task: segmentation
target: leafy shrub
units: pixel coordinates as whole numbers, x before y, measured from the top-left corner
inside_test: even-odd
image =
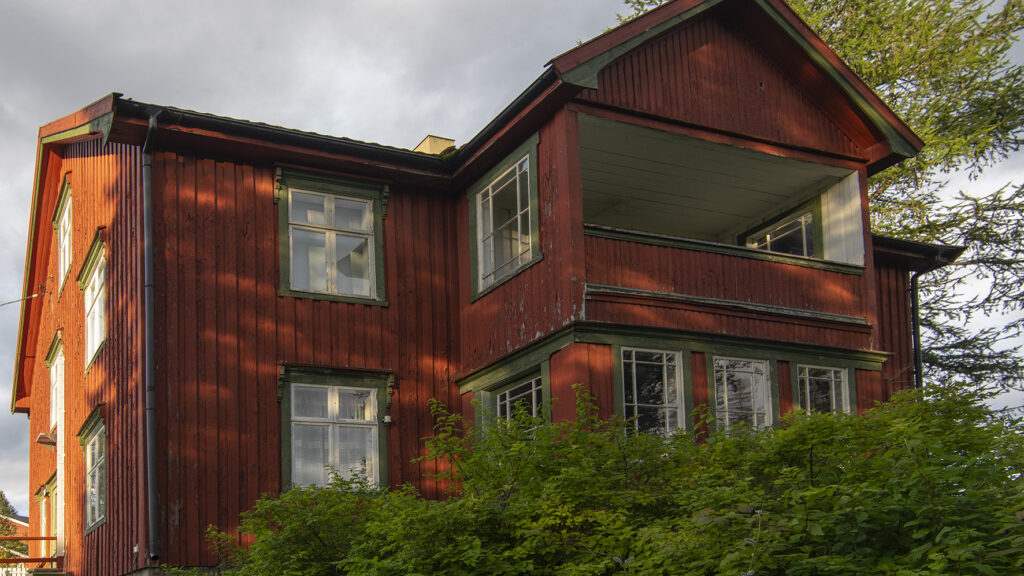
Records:
[[[336,479],[329,487],[296,487],[278,497],[263,499],[243,517],[241,531],[253,535],[248,550],[230,545],[236,538],[222,534],[218,538],[228,563],[223,572],[240,575],[495,575],[874,574],[1021,574],[1024,557],[1024,451],[1020,423],[995,420],[973,395],[950,388],[925,399],[908,393],[861,416],[792,415],[773,431],[716,433],[697,443],[687,433],[665,439],[633,434],[622,420],[599,421],[590,399],[581,393],[576,421],[547,424],[520,414],[510,422],[471,429],[457,416],[435,405],[436,433],[427,442],[429,457],[441,461],[455,491],[446,501],[425,500],[409,487],[389,491]]]

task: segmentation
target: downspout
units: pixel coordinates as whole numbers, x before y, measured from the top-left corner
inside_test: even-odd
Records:
[[[154,344],[155,339],[154,320],[154,305],[152,197],[152,161],[151,150],[160,110],[150,111],[148,126],[142,151],[143,199],[143,248],[144,270],[144,340],[145,426],[148,540],[148,555],[150,560],[158,560],[160,555],[158,527],[158,508],[155,406],[156,402]]]

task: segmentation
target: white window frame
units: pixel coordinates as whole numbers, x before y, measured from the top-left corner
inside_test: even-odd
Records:
[[[299,187],[289,187],[288,192],[288,234],[289,256],[289,289],[297,292],[358,297],[372,299],[377,297],[377,285],[374,203],[372,199],[320,192]],[[326,276],[324,290],[317,290],[312,287],[297,287],[295,281],[295,258],[293,237],[296,230],[304,230],[325,235],[325,253],[324,272]],[[338,284],[338,277],[336,248],[338,236],[364,239],[367,247],[367,287],[366,291],[346,290]],[[323,225],[296,221],[293,196],[297,193],[323,198],[324,206]],[[357,203],[365,206],[364,216],[361,228],[345,228],[335,226],[335,203],[339,200]]]
[[[738,362],[759,364],[763,366],[762,378],[760,383],[761,389],[752,389],[746,392],[750,396],[751,406],[756,406],[755,400],[759,394],[765,413],[759,414],[755,409],[751,415],[750,421],[754,429],[764,429],[773,425],[775,408],[774,403],[775,395],[773,390],[771,361],[764,359],[714,355],[712,359],[713,384],[716,420],[720,429],[728,429],[730,425],[731,415],[736,413],[736,409],[730,410],[730,396],[724,380],[730,370],[728,366],[720,368],[720,363],[724,364]],[[754,382],[755,388],[759,382]]]
[[[746,247],[769,252],[813,258],[822,250],[819,245],[821,241],[817,236],[815,220],[815,211],[813,207],[807,207],[783,218],[746,236]],[[802,243],[802,253],[796,253],[774,250],[772,244],[774,239],[773,234],[779,230],[784,228],[799,220]],[[813,243],[809,245],[808,238]]]
[[[54,345],[55,349],[50,355],[49,373],[50,387],[50,430],[56,430],[60,416],[65,377],[64,357],[62,343],[58,338]]]
[[[72,200],[69,184],[65,184],[65,190],[63,198],[59,201],[63,202],[55,222],[55,227],[57,232],[58,256],[58,290],[62,288],[70,270],[73,257],[72,244]]]
[[[660,408],[666,410],[675,410],[676,414],[675,420],[667,416],[663,421],[661,436],[667,437],[686,429],[685,396],[682,353],[678,351],[640,348],[622,347],[620,353],[622,386],[621,397],[624,418],[631,421],[634,430],[640,431],[638,414],[641,408]],[[654,366],[659,364],[645,360],[637,360],[636,353],[649,354],[661,354],[663,359],[660,364],[662,368],[662,392],[663,402],[659,405],[640,403],[637,387],[636,363]],[[670,391],[675,392],[675,403],[671,402]],[[632,392],[633,402],[629,402],[628,392]],[[632,382],[631,391],[629,384],[630,380]],[[669,366],[673,368],[670,375]],[[627,380],[627,369],[630,376]]]
[[[513,384],[505,386],[494,392],[496,417],[501,420],[508,420],[513,416],[518,406],[525,405],[529,407],[529,415],[534,418],[543,417],[545,397],[543,379],[540,374],[535,377],[518,381]],[[521,389],[528,386],[526,390]]]
[[[107,262],[103,244],[98,247],[99,253],[89,272],[84,284],[85,333],[84,338],[86,367],[90,365],[106,337],[107,329],[107,305],[106,268]]]
[[[850,402],[848,369],[831,366],[825,366],[806,364],[797,364],[797,387],[798,405],[800,409],[810,412],[810,387],[806,384],[810,377],[810,370],[824,370],[830,372],[828,380],[830,384],[830,401],[832,413],[850,413]]]
[[[88,530],[105,520],[107,508],[106,480],[107,466],[105,425],[101,423],[90,431],[83,441],[85,469],[85,525]]]
[[[295,432],[296,426],[320,426],[328,428],[328,461],[323,463],[324,473],[320,480],[312,484],[324,485],[328,482],[331,474],[336,474],[344,478],[353,478],[349,470],[340,470],[340,452],[339,431],[344,428],[356,428],[368,430],[371,435],[366,457],[370,461],[367,466],[365,480],[372,484],[381,482],[381,464],[382,452],[380,445],[378,414],[380,409],[377,397],[378,392],[375,388],[355,386],[314,384],[302,382],[300,377],[290,385],[290,436],[292,444],[291,449],[290,474],[293,484],[298,484],[296,467]],[[295,392],[304,389],[326,389],[328,393],[327,416],[322,418],[296,415]],[[339,392],[367,393],[370,412],[364,419],[346,419],[339,415],[340,400]]]
[[[512,276],[520,269],[532,260],[534,251],[531,194],[530,154],[527,153],[493,179],[475,195],[477,226],[477,252],[478,288],[483,290]],[[494,213],[491,209],[495,195],[506,186],[514,186],[516,190],[517,212],[501,222],[496,222]],[[495,261],[495,243],[498,239],[497,232],[504,229],[513,232],[507,240],[519,245],[519,250],[507,260],[500,262]],[[525,224],[527,234],[522,233]]]

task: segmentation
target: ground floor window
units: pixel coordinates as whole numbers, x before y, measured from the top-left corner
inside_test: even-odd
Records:
[[[773,421],[773,400],[771,390],[769,364],[766,360],[726,357],[714,357],[714,382],[716,417],[720,427],[727,428],[745,423],[756,429],[760,429],[770,426]]]
[[[826,413],[831,412],[849,412],[849,399],[847,394],[846,375],[847,370],[839,368],[805,365],[798,365],[797,369],[798,395],[799,408],[810,412]]]
[[[520,409],[534,418],[543,416],[544,395],[542,378],[538,376],[522,382],[515,383],[502,389],[495,394],[496,400],[496,416],[501,419],[509,419]]]
[[[286,373],[283,413],[286,434],[283,448],[286,452],[284,476],[286,485],[327,485],[333,474],[346,479],[360,479],[372,483],[380,483],[386,480],[384,423],[390,378],[382,374],[339,371],[288,369]]]
[[[672,351],[622,348],[622,383],[624,416],[637,431],[667,437],[683,427],[682,388],[679,353]]]

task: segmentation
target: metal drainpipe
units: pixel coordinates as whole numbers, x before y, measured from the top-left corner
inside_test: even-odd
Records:
[[[152,179],[151,175],[152,159],[150,151],[157,126],[157,120],[160,110],[150,112],[148,128],[143,146],[143,239],[144,273],[144,352],[146,459],[148,540],[148,555],[151,560],[158,560],[160,553],[160,544],[158,530],[158,510],[155,407],[156,401],[154,347],[154,285],[153,272]]]

